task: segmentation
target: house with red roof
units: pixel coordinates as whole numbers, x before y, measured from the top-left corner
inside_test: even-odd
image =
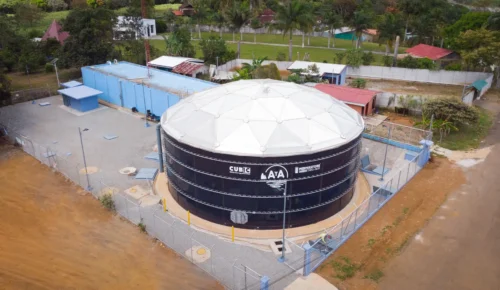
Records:
[[[47,30],[44,34],[41,40],[45,41],[50,38],[53,38],[57,40],[62,45],[63,45],[65,40],[69,37],[69,33],[65,31],[63,31],[62,26],[55,20],[53,20],[53,21]]]
[[[274,20],[275,14],[276,14],[272,9],[266,8],[259,14],[258,18],[261,24],[268,24],[273,22]]]
[[[375,91],[355,88],[344,86],[329,84],[318,83],[313,87],[318,90],[323,92],[341,101],[356,111],[362,116],[372,115],[373,110],[375,106],[376,98],[377,94],[381,92]]]
[[[460,56],[454,51],[429,45],[423,44],[419,44],[415,46],[406,50],[407,54],[417,58],[426,58],[430,59],[434,61],[452,61],[460,59]]]

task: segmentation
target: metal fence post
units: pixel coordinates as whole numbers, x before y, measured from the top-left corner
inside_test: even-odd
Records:
[[[307,243],[303,245],[304,253],[304,261],[303,276],[307,276],[310,274],[311,270],[311,252],[312,246],[308,243]]]

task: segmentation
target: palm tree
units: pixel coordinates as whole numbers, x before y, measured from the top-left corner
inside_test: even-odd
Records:
[[[325,6],[323,10],[322,17],[322,24],[324,24],[328,29],[328,48],[330,48],[331,35],[332,36],[333,34],[333,47],[335,47],[335,33],[336,29],[341,28],[343,24],[342,18],[343,17],[330,7],[329,6]]]
[[[230,8],[225,11],[225,17],[227,21],[231,26],[233,33],[233,42],[234,40],[234,31],[240,31],[241,33],[241,29],[246,23],[250,17],[250,12],[249,7],[247,1],[237,1],[235,0]],[[239,59],[240,55],[241,36],[238,41],[237,52],[237,56]]]
[[[373,16],[372,12],[364,9],[355,12],[351,21],[351,25],[354,29],[356,37],[357,37],[356,42],[356,47],[357,49],[361,47],[362,37],[362,33],[367,29],[371,28],[373,23]]]
[[[377,27],[379,35],[379,41],[385,42],[386,46],[386,54],[393,50],[392,49],[395,38],[399,35],[402,36],[404,32],[404,21],[401,16],[401,14],[387,13],[389,14],[384,14],[381,18]]]
[[[224,28],[226,23],[226,19],[223,14],[219,11],[215,11],[211,16],[211,19],[212,21],[219,30],[220,34],[220,38],[222,38],[223,28]]]
[[[283,32],[283,37],[289,32],[289,53],[288,57],[290,62],[292,59],[292,43],[293,31],[307,25],[313,22],[312,11],[311,6],[307,3],[302,0],[287,0],[286,3],[281,3],[278,7],[275,17],[277,27],[279,27]]]

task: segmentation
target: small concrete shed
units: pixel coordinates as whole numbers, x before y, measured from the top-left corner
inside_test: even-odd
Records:
[[[62,96],[64,105],[81,112],[86,112],[98,108],[98,97],[102,92],[86,86],[82,85],[76,87],[58,90],[58,91]]]

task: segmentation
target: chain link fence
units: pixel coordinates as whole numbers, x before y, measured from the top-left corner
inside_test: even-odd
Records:
[[[42,163],[63,175],[68,180],[87,190],[97,199],[106,194],[111,194],[116,212],[134,224],[145,228],[148,234],[154,237],[216,279],[227,289],[261,289],[261,281],[263,276],[246,265],[233,254],[239,251],[234,249],[229,256],[225,248],[215,241],[219,237],[211,237],[195,229],[184,221],[172,215],[158,202],[145,204],[128,196],[120,185],[114,184],[106,180],[102,172],[96,172],[89,175],[88,181],[84,165],[73,160],[75,156],[66,156],[62,153],[58,152],[49,146],[44,146],[11,129],[4,125],[0,124],[0,131],[24,151],[38,160]],[[152,188],[151,180],[136,182],[145,188]]]

